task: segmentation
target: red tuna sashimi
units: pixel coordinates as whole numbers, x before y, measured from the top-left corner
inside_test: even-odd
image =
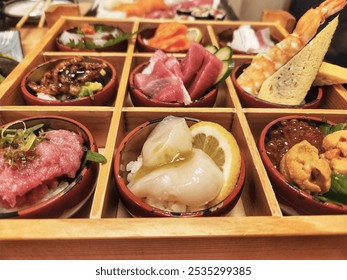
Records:
[[[153,96],[154,99],[164,102],[174,102],[183,103],[188,106],[191,102],[191,101],[190,97],[187,91],[181,82],[177,83],[179,84],[168,83],[164,86],[156,93]]]
[[[155,64],[159,61],[166,62],[169,58],[169,56],[164,52],[160,50],[157,50],[150,59],[149,62],[148,66],[141,72],[144,74],[151,74],[153,70]]]
[[[181,63],[181,67],[183,75],[183,82],[187,89],[188,88],[190,84],[191,84],[202,65],[207,52],[203,46],[195,42],[191,42],[190,48],[189,49],[186,55],[182,60]]]
[[[163,61],[157,61],[155,65],[151,74],[147,74],[139,73],[135,75],[134,80],[135,86],[141,90],[145,94],[158,100],[170,102],[175,101],[181,103],[183,103],[187,105],[191,103],[191,99],[180,78],[174,75]],[[166,90],[171,93],[169,95]]]
[[[211,88],[216,81],[219,74],[222,68],[223,62],[214,55],[207,51],[203,60],[203,64],[194,79],[193,83],[189,86],[188,91],[190,95],[192,100],[197,99],[204,95],[207,90]]]
[[[39,186],[56,178],[65,175],[71,177],[75,177],[76,172],[80,167],[81,161],[83,154],[83,140],[81,136],[75,133],[65,130],[53,130],[46,133],[46,137],[50,140],[40,142],[35,148],[36,157],[32,160],[27,162],[27,165],[18,169],[10,167],[1,155],[0,162],[0,200],[4,201],[11,207],[15,207],[17,196],[20,197]]]
[[[165,62],[165,64],[172,73],[177,77],[181,79],[183,79],[183,74],[181,68],[180,62],[175,57],[171,56]]]

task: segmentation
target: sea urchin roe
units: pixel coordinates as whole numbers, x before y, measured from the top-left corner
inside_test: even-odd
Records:
[[[279,165],[282,158],[288,151],[291,147],[300,142],[306,139],[310,144],[314,146],[321,152],[322,142],[325,135],[318,127],[313,125],[308,122],[295,119],[289,120],[284,120],[278,123],[277,128],[269,132],[268,139],[269,139],[265,145],[266,152],[269,158],[276,168],[279,168]]]

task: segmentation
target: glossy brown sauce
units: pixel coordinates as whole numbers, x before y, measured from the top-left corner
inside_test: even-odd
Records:
[[[322,142],[325,135],[318,127],[305,121],[294,119],[290,120],[284,120],[277,124],[277,128],[269,132],[268,137],[268,141],[265,145],[266,152],[269,158],[276,168],[279,168],[279,165],[282,158],[292,146],[306,139],[310,144],[314,146],[321,152]]]

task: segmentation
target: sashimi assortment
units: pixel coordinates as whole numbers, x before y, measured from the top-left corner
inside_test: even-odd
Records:
[[[183,50],[187,50],[189,47],[192,40],[199,42],[201,40],[201,36],[194,36],[197,38],[189,38],[189,29],[187,25],[177,22],[165,22],[158,25],[156,29],[153,37],[147,39],[143,38],[145,43],[154,48],[159,49],[166,51],[177,52]],[[198,33],[201,34],[201,32]]]
[[[197,100],[205,95],[207,91],[214,87],[220,82],[229,76],[233,66],[231,49],[227,47],[217,50],[215,54],[211,52],[198,43],[192,42],[185,57],[180,60],[171,55],[170,56],[160,50],[156,51],[149,61],[147,66],[141,72],[134,75],[134,85],[150,98],[164,102],[176,102],[188,105]]]
[[[274,46],[274,43],[271,37],[270,30],[269,28],[265,28],[257,30],[255,30],[249,25],[241,25],[238,29],[234,30],[232,40],[226,43],[234,50],[239,52],[243,52],[248,54],[263,53],[267,52],[270,48]]]
[[[69,29],[62,32],[57,39],[58,43],[73,49],[77,49],[96,50],[105,48],[113,46],[119,43],[128,39],[132,35],[123,32],[120,28],[112,26],[101,24],[83,24],[82,26]]]

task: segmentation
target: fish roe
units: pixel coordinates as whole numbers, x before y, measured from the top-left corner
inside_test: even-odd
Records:
[[[275,129],[271,130],[268,135],[268,140],[265,146],[266,152],[269,158],[276,168],[279,168],[279,165],[282,158],[288,151],[291,147],[300,142],[306,139],[310,144],[314,146],[321,152],[322,142],[325,135],[320,128],[313,123],[296,119],[292,119],[290,120],[284,120],[278,123]]]

